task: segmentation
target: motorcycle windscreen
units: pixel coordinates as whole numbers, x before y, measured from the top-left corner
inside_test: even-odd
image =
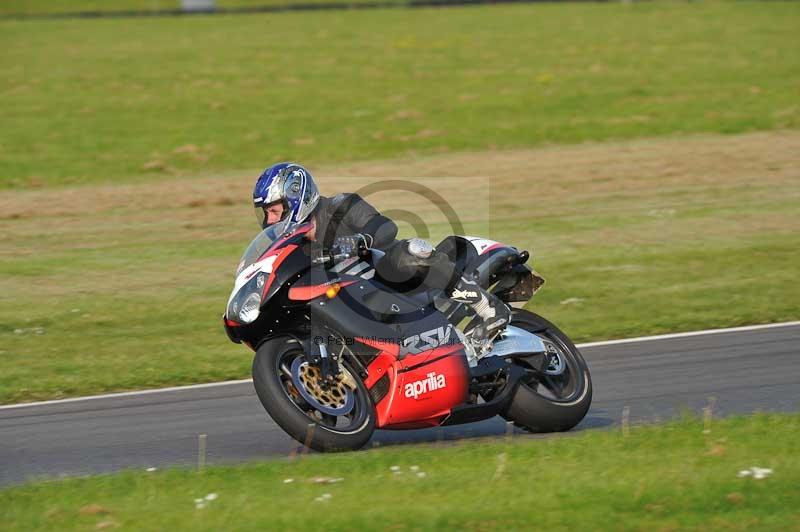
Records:
[[[286,220],[271,225],[256,235],[246,249],[241,258],[236,271],[236,277],[246,268],[259,260],[270,247],[277,241],[285,237],[289,234],[294,234],[308,231],[311,227],[311,223],[299,224],[291,224],[287,218]]]

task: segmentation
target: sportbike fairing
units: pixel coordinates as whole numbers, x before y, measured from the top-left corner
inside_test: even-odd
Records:
[[[237,278],[244,269],[265,257],[265,252],[276,242],[295,235],[301,235],[309,231],[312,227],[312,223],[307,223],[299,225],[287,233],[286,229],[289,224],[287,220],[285,220],[271,225],[256,235],[246,249],[241,258],[236,273]]]
[[[413,297],[389,289],[375,278],[375,261],[379,259],[379,252],[370,260],[355,258],[344,260],[328,268],[311,268],[313,259],[300,249],[311,224],[303,224],[287,234],[280,234],[284,223],[278,223],[259,233],[244,252],[238,268],[235,286],[228,303],[226,329],[232,339],[248,336],[247,344],[254,348],[261,342],[253,333],[260,323],[269,323],[271,328],[259,334],[279,332],[283,314],[304,315],[307,335],[327,341],[343,338],[343,342],[325,347],[340,359],[346,355],[356,358],[364,370],[361,377],[375,404],[376,426],[382,428],[414,428],[440,425],[469,399],[470,370],[463,335],[435,305],[430,293],[419,293]],[[493,241],[463,237],[450,237],[450,250],[464,267],[497,268],[499,264],[510,264],[520,255],[515,249]],[[543,352],[542,342],[536,336],[510,327],[509,332],[498,344],[497,354],[509,355],[518,350]],[[276,301],[268,301],[267,293],[280,295]],[[530,269],[521,269],[517,276],[530,275]],[[292,373],[299,377],[299,365]]]
[[[244,252],[237,268],[234,286],[226,307],[226,326],[238,326],[252,323],[260,316],[260,309],[275,277],[275,273],[282,262],[296,249],[296,245],[280,246],[294,236],[298,237],[312,229],[312,224],[301,224],[288,233],[284,231],[287,221],[274,224],[256,235]]]

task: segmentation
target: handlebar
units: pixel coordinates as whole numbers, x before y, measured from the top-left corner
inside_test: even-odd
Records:
[[[349,258],[355,255],[345,253],[333,254],[326,254],[322,253],[319,257],[312,258],[312,264],[325,264],[331,262],[338,262]]]
[[[369,252],[369,248],[355,249],[350,253],[339,253],[333,254],[322,252],[319,257],[314,257],[311,262],[316,265],[322,264],[335,263],[354,257],[365,257]]]

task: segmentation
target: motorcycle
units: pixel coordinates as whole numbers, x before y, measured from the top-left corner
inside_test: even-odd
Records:
[[[590,408],[592,387],[588,366],[571,340],[552,323],[533,313],[515,307],[508,327],[490,342],[471,338],[472,328],[477,322],[468,308],[445,297],[441,291],[407,283],[399,285],[380,276],[383,253],[376,249],[324,249],[305,236],[314,226],[307,222],[282,235],[270,227],[258,234],[242,256],[223,320],[229,340],[246,345],[255,352],[252,368],[253,383],[260,401],[273,420],[296,440],[318,451],[356,450],[368,443],[375,429],[413,429],[475,422],[499,415],[517,426],[533,432],[567,431],[579,423]],[[530,253],[488,239],[450,235],[435,248],[447,254],[461,272],[468,272],[484,287],[509,304],[527,302],[545,281],[526,264]]]

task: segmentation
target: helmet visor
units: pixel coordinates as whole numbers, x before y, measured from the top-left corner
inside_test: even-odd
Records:
[[[286,201],[280,202],[281,201],[268,204],[256,204],[254,207],[256,218],[259,225],[262,229],[265,229],[271,225],[287,220],[290,216],[291,212],[285,202]],[[270,218],[272,218],[272,222],[270,224]],[[278,210],[282,207],[282,211]]]
[[[268,236],[273,240],[277,240],[278,239],[297,225],[297,223],[292,221],[290,217],[287,217],[282,220],[278,222],[268,225],[264,232]]]
[[[266,228],[267,224],[266,225],[267,219],[267,214],[264,206],[260,205],[255,205],[254,210],[255,214],[259,227]]]

